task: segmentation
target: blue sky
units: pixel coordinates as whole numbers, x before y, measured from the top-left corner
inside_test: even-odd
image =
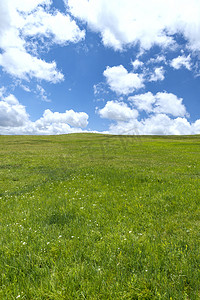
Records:
[[[115,134],[200,134],[200,2],[196,0],[140,0],[37,0],[1,0],[0,5],[0,134],[62,134],[76,132],[101,132]]]

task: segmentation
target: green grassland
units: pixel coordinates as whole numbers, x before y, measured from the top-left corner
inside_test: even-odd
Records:
[[[47,299],[51,300],[74,299],[178,299],[200,299],[200,136],[169,137],[153,136],[115,136],[92,134],[73,134],[57,136],[0,136],[0,299]]]

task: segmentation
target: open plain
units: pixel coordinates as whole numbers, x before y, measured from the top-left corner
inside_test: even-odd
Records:
[[[119,136],[92,134],[73,134],[56,136],[0,136],[0,234],[1,238],[0,251],[0,299],[49,299],[53,300],[68,299],[165,299],[173,300],[191,299],[200,299],[200,136]]]

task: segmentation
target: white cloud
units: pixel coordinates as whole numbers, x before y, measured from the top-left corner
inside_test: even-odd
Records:
[[[98,111],[99,115],[103,118],[106,118],[112,120],[121,121],[125,121],[129,119],[135,119],[138,117],[138,113],[137,110],[132,109],[128,107],[126,103],[114,101],[108,101],[103,109],[101,109]]]
[[[154,1],[144,0],[139,1],[135,0],[64,0],[68,5],[71,12],[75,17],[87,23],[91,30],[101,33],[103,43],[107,46],[113,47],[115,50],[120,49],[129,44],[135,44],[139,42],[142,48],[149,49],[156,44],[160,46],[165,47],[173,44],[173,35],[181,33],[188,42],[188,47],[193,50],[200,50],[200,42],[199,38],[200,34],[200,1],[196,0],[152,0]]]
[[[157,67],[159,68],[155,68],[154,73],[151,74],[149,81],[161,81],[165,79],[164,74],[165,72],[163,67]]]
[[[73,19],[72,21],[69,15],[65,15],[57,11],[53,14],[45,12],[45,8],[39,7],[36,11],[26,17],[26,23],[23,28],[23,32],[25,36],[27,35],[31,36],[42,35],[46,37],[51,38],[51,36],[54,43],[61,44],[65,44],[66,42],[70,42],[77,43],[85,37],[85,30],[81,31]]]
[[[109,28],[105,28],[103,34],[102,33],[102,38],[103,44],[106,46],[110,46],[111,44],[114,48],[115,49],[121,50],[122,49],[121,44],[120,42]]]
[[[171,93],[167,93],[165,92],[163,93],[157,93],[156,96],[156,100],[154,112],[157,113],[161,113],[170,114],[175,117],[182,117],[186,115],[187,115],[186,109],[184,105],[182,103],[183,99],[181,98],[179,98],[175,95]]]
[[[2,127],[0,125],[0,131],[2,135],[54,135],[63,134],[76,133],[85,132],[80,128],[72,127],[65,123],[58,123],[54,124],[42,125],[32,122],[30,122],[25,125],[20,127],[12,127],[14,126]]]
[[[173,59],[170,63],[171,66],[175,69],[180,69],[181,67],[185,67],[186,69],[191,70],[191,58],[189,54],[187,57],[184,55],[180,56],[179,56]]]
[[[194,135],[195,134],[200,134],[200,119],[198,120],[196,120],[192,125]]]
[[[188,115],[185,107],[182,102],[184,100],[171,93],[164,92],[160,92],[154,95],[150,92],[147,93],[133,96],[128,98],[129,104],[137,109],[131,108],[124,102],[108,101],[104,107],[98,111],[99,115],[103,118],[105,118],[116,122],[111,123],[108,132],[112,134],[140,134],[175,135],[200,134],[200,120],[198,120],[194,123],[190,123],[187,119]],[[149,115],[140,119],[138,118],[138,111],[146,111]]]
[[[133,103],[136,108],[141,111],[143,110],[149,113],[153,112],[153,106],[152,106],[156,101],[156,97],[150,92],[146,92],[148,93],[133,96],[128,98],[129,101]]]
[[[75,112],[72,110],[66,110],[64,113],[54,112],[48,109],[45,111],[42,117],[34,122],[30,121],[28,113],[26,111],[26,107],[19,103],[19,102],[15,96],[11,94],[7,96],[4,96],[5,90],[1,88],[0,93],[1,100],[0,101],[0,134],[62,134],[76,132],[81,132],[83,127],[84,128],[88,125],[88,115],[83,112]]]
[[[169,44],[172,39],[162,32],[164,20],[158,18],[158,8],[146,1],[120,0],[89,0],[91,1],[83,0],[78,1],[72,0],[67,0],[71,12],[74,16],[88,23],[89,26],[92,30],[101,32],[103,42],[106,46],[110,46],[116,49],[122,49],[124,45],[134,43],[141,42],[142,47],[149,48],[156,42],[159,44]]]
[[[152,82],[161,81],[165,79],[165,75],[164,77],[165,71],[163,67],[163,66],[155,68],[153,72],[151,72],[149,68],[147,68],[143,67],[144,63],[136,59],[132,64],[134,70],[138,69],[138,68],[142,67],[141,73],[128,72],[123,65],[116,66],[112,67],[107,66],[106,70],[104,70],[103,74],[106,78],[106,81],[112,91],[116,92],[119,95],[128,95],[146,86],[143,84],[146,82]],[[95,86],[94,92],[97,93],[97,90]]]
[[[21,104],[19,102],[15,96],[11,94],[6,96],[6,91],[4,88],[0,88],[0,134],[43,134],[41,135],[50,134],[63,134],[77,132],[82,132],[88,123],[88,115],[83,112],[75,112],[72,110],[68,110],[63,113],[53,112],[47,108],[42,117],[34,122],[31,122],[25,107]],[[187,119],[182,117],[171,118],[164,113],[155,113],[149,117],[140,121],[137,120],[138,112],[122,102],[108,101],[104,108],[98,111],[98,112],[102,118],[107,118],[116,122],[115,124],[111,124],[110,128],[108,132],[114,134],[171,134],[200,134],[200,119],[193,123],[189,123]],[[150,94],[149,97],[153,97]]]
[[[64,75],[58,71],[57,71],[55,62],[48,63],[45,61],[33,56],[28,53],[17,48],[9,48],[7,51],[0,55],[0,64],[6,72],[16,77],[27,80],[30,78],[36,77],[37,79],[41,79],[49,81],[53,83],[56,83],[64,79]]]
[[[140,131],[145,132],[145,134],[162,135],[167,135],[167,134],[171,135],[188,134],[192,134],[191,126],[189,122],[184,118],[171,119],[170,117],[165,114],[157,114],[157,115],[150,116],[152,117],[146,119],[141,122],[141,126]]]
[[[189,123],[186,118],[179,118],[173,119],[168,116],[164,114],[156,114],[158,115],[153,115],[148,118],[144,119],[140,121],[136,120],[129,120],[126,122],[118,122],[115,124],[111,124],[109,130],[106,132],[112,134],[133,135],[183,135],[200,134],[200,120],[198,120],[194,123]]]
[[[107,82],[109,85],[112,91],[116,92],[118,94],[122,94],[126,95],[131,93],[140,88],[144,87],[142,74],[140,75],[136,73],[128,73],[128,71],[121,65],[117,66],[111,67],[107,67],[103,74],[106,78]]]
[[[98,96],[96,95],[103,94],[108,94],[108,90],[106,88],[106,83],[102,82],[99,83],[93,86],[94,94],[94,95]]]
[[[112,123],[110,126],[108,131],[106,132],[110,134],[125,135],[137,135],[141,134],[140,130],[139,132],[140,122],[136,120],[130,120],[126,122],[117,122],[116,124]]]
[[[149,113],[163,114],[167,114],[171,115],[175,117],[180,117],[187,116],[187,112],[185,107],[183,103],[182,104],[183,99],[179,98],[175,95],[171,93],[163,92],[159,92],[155,95],[154,95],[150,92],[147,93],[133,96],[128,98],[129,102],[130,100],[136,108],[141,111],[143,110]]]
[[[21,84],[20,85],[20,86],[23,90],[27,92],[31,92],[30,88],[28,86]]]
[[[48,7],[52,2],[52,0],[31,0],[27,1],[21,0],[6,0],[8,1],[12,4],[13,8],[23,12],[26,13],[30,13],[38,7],[38,5],[44,5]]]
[[[62,81],[64,77],[62,73],[57,70],[55,62],[47,62],[39,58],[39,55],[37,51],[37,41],[36,39],[33,45],[27,37],[28,36],[35,38],[39,37],[41,42],[43,41],[41,38],[42,36],[46,37],[43,47],[45,47],[53,42],[59,44],[64,44],[68,42],[76,43],[85,37],[85,32],[80,30],[75,21],[71,19],[69,15],[65,15],[56,10],[52,12],[50,9],[51,0],[31,0],[27,1],[19,0],[0,1],[0,48],[1,52],[0,57],[0,64],[6,72],[21,79],[27,79],[34,77],[40,80],[46,80],[55,83]],[[35,55],[33,56],[32,54],[30,45],[34,46]]]
[[[4,97],[1,94],[0,107],[0,128],[3,127],[13,127],[11,126],[18,127],[24,125],[28,121],[29,117],[24,106],[19,103],[15,96],[11,94],[10,96]]]
[[[178,117],[172,121],[171,129],[172,133],[171,134],[179,135],[180,134],[188,135],[192,134],[196,134],[200,132],[200,130],[195,130],[193,129],[194,123],[190,124],[186,118],[182,118]]]
[[[155,58],[150,58],[147,62],[147,64],[153,64],[166,63],[166,59],[164,55],[160,55]]]
[[[37,125],[39,124],[43,126],[46,126],[51,124],[55,124],[66,123],[71,126],[75,127],[79,127],[84,128],[87,126],[88,122],[88,116],[86,113],[82,112],[77,113],[72,110],[66,110],[65,113],[54,112],[54,114],[51,110],[47,109],[44,113],[42,118],[41,118],[35,122]]]
[[[37,84],[36,88],[38,93],[39,93],[38,98],[39,98],[43,99],[41,100],[47,102],[51,102],[51,100],[49,100],[46,92],[44,88],[41,86]]]
[[[145,64],[141,61],[137,59],[136,60],[132,62],[133,69],[136,70],[144,65]]]

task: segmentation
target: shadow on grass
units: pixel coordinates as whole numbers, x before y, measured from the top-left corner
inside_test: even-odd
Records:
[[[71,212],[65,213],[63,213],[56,212],[52,214],[48,217],[47,222],[50,225],[57,225],[62,226],[67,225],[75,220],[76,216],[75,213]]]

